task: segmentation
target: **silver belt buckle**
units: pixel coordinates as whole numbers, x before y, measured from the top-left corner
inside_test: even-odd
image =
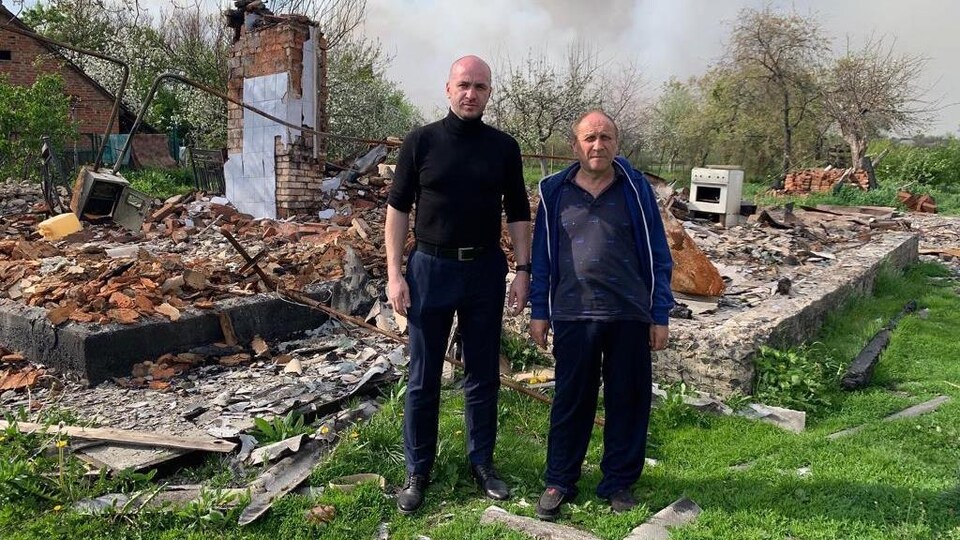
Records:
[[[457,249],[457,261],[470,261],[474,258],[472,254],[475,248],[471,247],[462,247]]]

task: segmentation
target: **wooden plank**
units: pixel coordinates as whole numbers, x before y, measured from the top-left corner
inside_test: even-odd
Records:
[[[60,433],[75,438],[98,440],[144,446],[227,453],[232,452],[238,444],[220,439],[185,437],[180,437],[172,435],[141,432],[111,428],[100,428],[73,426],[60,426],[18,422],[17,427],[23,433],[43,432],[48,433]],[[10,424],[6,421],[0,420],[0,429],[7,429]]]

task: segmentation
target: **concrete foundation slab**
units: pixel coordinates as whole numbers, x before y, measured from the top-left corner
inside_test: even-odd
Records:
[[[178,321],[149,320],[130,325],[109,325],[69,323],[57,327],[51,324],[44,308],[27,306],[7,300],[0,300],[0,342],[14,350],[21,351],[31,360],[80,377],[92,384],[97,384],[113,377],[128,375],[133,364],[158,357],[166,353],[184,352],[192,348],[220,341],[224,339],[217,313],[225,313],[230,319],[240,344],[248,344],[256,334],[266,339],[283,339],[296,333],[321,326],[329,317],[319,311],[282,300],[272,293],[219,301],[212,310],[187,310]]]
[[[654,354],[654,380],[671,382],[682,381],[695,388],[724,398],[736,393],[751,394],[755,375],[754,356],[762,345],[789,347],[811,340],[820,329],[827,314],[839,308],[849,297],[870,293],[879,270],[885,265],[902,270],[918,260],[919,237],[911,233],[890,233],[857,248],[844,251],[828,264],[814,271],[805,273],[806,279],[793,285],[790,295],[781,295],[772,290],[769,297],[756,306],[740,311],[723,310],[689,320],[671,319],[671,346],[666,350]]]

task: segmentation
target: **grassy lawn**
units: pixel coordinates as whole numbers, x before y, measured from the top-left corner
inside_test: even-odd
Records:
[[[786,196],[769,193],[769,184],[748,182],[744,186],[743,198],[762,206],[774,206],[792,202],[801,205],[813,206],[820,204],[855,206],[885,206],[903,209],[897,198],[897,188],[891,183],[882,184],[879,188],[867,192],[854,188],[845,186],[837,193],[814,193]],[[917,193],[925,193],[930,195],[936,200],[939,213],[949,215],[960,215],[960,187],[954,186],[939,188],[918,189]]]
[[[807,357],[851,360],[869,338],[912,297],[929,310],[926,320],[914,314],[901,321],[868,389],[846,394],[837,389],[835,372],[822,397],[825,404],[809,417],[807,431],[797,435],[769,425],[738,418],[703,416],[671,402],[654,410],[648,455],[660,463],[646,469],[636,488],[642,506],[624,515],[614,515],[592,493],[599,480],[600,431],[596,429],[584,469],[579,498],[565,508],[560,522],[591,531],[602,538],[620,540],[636,525],[681,496],[689,496],[705,510],[696,522],[673,533],[676,539],[960,538],[960,348],[959,285],[940,266],[923,264],[901,276],[882,275],[872,298],[856,299],[826,322],[818,343],[806,350]],[[11,471],[0,469],[0,530],[4,538],[249,538],[277,540],[283,538],[370,539],[385,521],[392,539],[520,539],[525,537],[500,527],[479,525],[479,516],[488,505],[469,479],[464,447],[462,394],[451,389],[445,393],[441,422],[441,445],[426,504],[415,517],[400,516],[392,501],[371,485],[348,494],[328,490],[315,501],[295,494],[282,498],[262,520],[241,530],[236,525],[237,510],[219,514],[209,504],[172,512],[133,516],[88,517],[70,513],[60,494],[47,499],[10,490]],[[547,406],[503,389],[496,463],[514,490],[514,498],[502,507],[530,517],[542,487],[548,414]],[[332,455],[312,473],[311,484],[320,487],[339,475],[379,471],[394,486],[404,479],[401,437],[402,386],[397,386],[380,414],[348,435]],[[939,395],[952,395],[952,401],[919,418],[882,422],[882,417]],[[225,484],[232,477],[220,460],[212,457],[198,474],[214,486]],[[337,517],[325,525],[307,525],[302,512],[318,504],[334,505]],[[9,432],[0,447],[0,461],[9,464],[17,447],[32,444]],[[863,423],[865,428],[853,435],[830,442],[825,435]],[[126,487],[145,484],[145,480],[127,479]],[[99,493],[124,486],[99,485]]]

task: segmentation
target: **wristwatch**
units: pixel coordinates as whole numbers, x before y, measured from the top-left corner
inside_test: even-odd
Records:
[[[528,264],[522,264],[516,265],[515,270],[515,272],[519,272],[524,271],[530,273],[531,271],[531,264],[527,263]]]

